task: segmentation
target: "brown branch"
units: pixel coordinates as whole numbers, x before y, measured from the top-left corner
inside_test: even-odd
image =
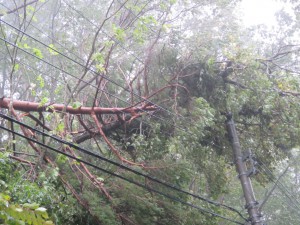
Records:
[[[115,121],[108,124],[102,126],[102,129],[104,133],[106,136],[110,135],[111,132],[117,129],[123,125],[126,121],[131,120],[127,118],[124,120],[119,119]],[[75,137],[73,141],[78,144],[83,142],[91,138],[96,135],[100,135],[99,130],[97,129],[89,129],[88,127],[87,131],[80,135],[76,137]],[[80,120],[78,121],[83,125]]]
[[[235,81],[231,80],[227,78],[225,78],[224,81],[226,83],[232,84],[243,89],[252,89],[250,88],[249,88],[242,84]]]
[[[4,13],[1,13],[0,16],[1,18],[1,16],[13,13],[18,10],[22,8],[27,7],[27,6],[39,1],[40,0],[34,0],[30,2],[29,2],[18,7],[12,10],[8,11]]]
[[[32,115],[33,114],[27,113],[23,116],[27,116],[33,120],[39,125],[43,128],[48,131],[51,131],[51,129],[44,124],[37,118]]]
[[[101,125],[98,120],[95,113],[92,112],[91,115],[94,120],[96,124],[100,134],[103,138],[106,143],[114,154],[116,155],[119,160],[128,164],[131,165],[139,166],[144,167],[144,165],[142,164],[132,162],[128,160],[121,156],[121,154],[119,152],[108,139],[103,130]]]
[[[101,24],[98,28],[94,36],[91,49],[87,60],[85,64],[85,68],[83,73],[82,75],[75,86],[76,87],[72,90],[75,94],[74,96],[76,97],[78,93],[77,89],[83,79],[86,75],[89,70],[89,64],[91,64],[92,57],[96,49],[96,42],[98,39],[99,34],[106,22],[119,12],[127,2],[129,0],[127,0],[123,3],[121,5],[118,9],[109,16],[110,15],[108,15],[114,3],[114,0],[110,3],[110,4],[106,12],[105,17]],[[82,13],[77,10],[73,7],[68,4],[66,4],[81,15]],[[100,52],[104,50],[105,46],[103,46]],[[97,74],[98,76],[98,73]],[[76,94],[75,92],[76,91]]]
[[[13,156],[14,155],[9,155],[10,158],[18,161],[23,163],[28,164],[32,166],[33,165],[35,165],[35,163],[28,161],[19,157]]]
[[[89,180],[106,196],[108,200],[112,200],[112,198],[111,196],[103,185],[103,183],[97,179],[95,177],[88,169],[85,165],[84,163],[80,162],[80,165],[83,169],[85,173],[84,175],[87,175]],[[78,157],[72,149],[68,147],[65,148],[75,157],[78,158]],[[79,170],[79,171],[83,173],[83,171]]]
[[[20,126],[23,133],[26,137],[30,137],[35,135],[30,131],[31,130],[24,128],[26,127]],[[37,147],[34,144],[34,143],[28,140],[28,142],[33,149],[39,154],[41,154],[41,150]],[[14,108],[11,108],[12,115],[20,122],[21,120],[15,111]]]
[[[53,111],[66,112],[72,114],[91,114],[92,112],[95,114],[109,114],[130,113],[134,112],[137,113],[143,111],[152,111],[156,110],[156,107],[152,106],[143,107],[143,108],[138,107],[124,108],[117,108],[88,107],[84,107],[74,108],[71,106],[66,106],[62,104],[51,104],[51,106],[41,106],[40,103],[25,101],[14,100],[13,102],[8,98],[4,98],[0,99],[0,108],[4,108],[9,109],[10,104],[12,104],[12,107],[16,110],[18,110],[26,112],[55,112]]]
[[[187,93],[189,97],[190,95],[189,91],[185,86],[178,84],[171,84],[167,85],[157,90],[156,90],[147,97],[142,97],[142,100],[129,107],[125,108],[127,109],[130,110],[128,109],[133,109],[134,112],[134,107],[146,101],[149,101],[149,99],[166,89],[169,88],[175,87],[179,87],[183,88]],[[145,108],[146,109],[141,111],[150,111],[148,110],[147,109],[151,103],[150,104],[149,102],[144,105]],[[142,109],[144,109],[143,107]],[[153,111],[155,111],[154,109]]]
[[[285,91],[278,91],[280,96],[285,96],[290,95],[295,97],[299,97],[300,95],[300,93],[299,92]]]
[[[59,173],[59,177],[62,182],[64,186],[68,188],[72,194],[83,207],[87,209],[88,213],[89,212],[92,216],[93,214],[90,209],[87,202],[83,199],[81,197],[76,191],[71,184],[66,181],[61,173]],[[92,183],[96,184],[99,189],[105,194],[108,199],[112,199],[108,192],[99,180],[95,179],[95,178],[88,170],[85,166],[85,165],[81,163],[80,165],[84,168],[85,172],[92,178],[93,176]],[[35,163],[30,162],[24,159],[14,156],[10,156],[10,159],[11,158],[30,165],[35,165]],[[20,126],[22,131],[26,137],[30,137],[34,134],[28,129],[22,126]],[[43,156],[43,160],[48,163],[54,168],[58,166],[47,156]],[[42,155],[41,150],[36,147],[33,142],[32,142],[28,140],[28,142],[35,151],[39,153],[39,155]],[[13,107],[11,107],[12,116],[13,114],[19,122],[21,120],[17,113],[15,111]],[[72,149],[69,148],[69,151],[76,157],[77,157]],[[94,216],[98,221],[99,221],[98,217]]]

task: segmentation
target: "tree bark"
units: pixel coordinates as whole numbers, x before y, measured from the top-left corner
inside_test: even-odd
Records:
[[[117,108],[113,108],[91,107],[84,107],[74,108],[71,106],[64,107],[66,106],[62,104],[53,104],[41,105],[40,103],[34,102],[14,100],[12,103],[12,107],[16,110],[22,111],[25,112],[55,112],[53,111],[64,112],[62,111],[72,114],[91,114],[92,112],[96,114],[112,114],[127,113],[131,113],[133,114],[145,111],[152,111],[156,110],[156,106],[145,106],[137,107]],[[9,109],[9,104],[10,106],[11,100],[8,98],[0,98],[0,108],[4,108]]]

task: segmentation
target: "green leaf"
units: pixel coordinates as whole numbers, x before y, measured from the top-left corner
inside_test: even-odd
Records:
[[[120,42],[124,42],[126,35],[123,29],[119,27],[117,27],[114,23],[112,26],[114,34],[117,40],[122,41]]]
[[[104,181],[104,178],[100,177],[97,177],[97,181],[98,180],[102,182]]]
[[[58,55],[59,53],[58,54],[57,50],[53,44],[49,44],[48,47],[48,49],[51,55]]]
[[[40,88],[43,88],[45,84],[43,77],[40,75],[37,77],[37,81],[39,81],[39,84]]]
[[[24,43],[23,46],[25,49],[30,49],[31,47],[26,43]]]
[[[34,22],[37,22],[38,20],[36,16],[33,16],[32,19]]]
[[[39,208],[39,204],[37,203],[26,203],[22,205],[24,206],[22,207],[26,208],[35,210],[35,209]]]
[[[110,47],[116,42],[112,41],[105,41],[104,44],[106,47]]]
[[[35,8],[33,6],[29,5],[26,7],[26,11],[30,13],[31,11],[31,13],[35,11]]]
[[[43,59],[43,56],[41,50],[37,48],[32,48],[33,54],[37,56],[38,58]]]
[[[171,30],[169,29],[173,26],[170,24],[164,24],[163,26],[163,30],[166,31]]]
[[[72,102],[72,107],[73,109],[77,109],[81,107],[83,105],[79,102],[77,101],[73,103]]]
[[[92,57],[92,59],[96,61],[97,63],[104,64],[105,62],[104,55],[103,57],[102,53],[94,53]]]
[[[63,131],[65,127],[63,122],[61,122],[57,125],[56,130],[58,132],[62,132]]]
[[[18,64],[14,64],[14,71],[18,71],[19,70],[19,66],[21,65]]]
[[[62,85],[58,85],[54,91],[55,94],[57,95],[58,94],[63,90],[64,86]]]
[[[103,65],[98,64],[95,66],[97,70],[97,72],[105,72],[105,69]]]
[[[41,107],[45,105],[45,104],[49,102],[49,99],[47,97],[43,97],[39,105],[39,107]]]
[[[62,163],[62,164],[66,162],[68,158],[67,157],[67,156],[62,155],[58,155],[57,160],[58,163]]]
[[[44,219],[48,219],[49,217],[47,213],[47,209],[43,207],[38,207],[40,208],[35,209],[35,212],[42,217],[37,216],[39,217],[38,218],[39,224],[42,224],[43,220]]]

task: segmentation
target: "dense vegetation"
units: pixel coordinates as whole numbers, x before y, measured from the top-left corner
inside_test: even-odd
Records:
[[[299,50],[300,4],[289,0],[290,11],[281,10],[277,14],[278,25],[272,28],[262,25],[244,27],[238,13],[239,0],[158,0],[150,1],[116,0],[109,1],[99,0],[42,0],[24,1],[14,0],[1,3],[0,40],[1,63],[0,84],[1,127],[0,134],[0,224],[102,224],[106,225],[133,224],[139,225],[198,224],[243,224],[248,216],[244,208],[244,201],[232,158],[232,149],[225,126],[226,114],[231,113],[235,121],[243,150],[251,150],[255,155],[255,168],[258,172],[252,179],[255,192],[265,219],[269,224],[299,224],[299,166],[296,162],[299,157],[300,107]],[[171,185],[160,185],[155,178]],[[191,194],[174,190],[178,188]],[[20,126],[21,122],[30,127]]]

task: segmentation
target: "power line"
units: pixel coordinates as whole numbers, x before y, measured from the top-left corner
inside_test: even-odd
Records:
[[[1,37],[0,36],[0,40],[1,40],[9,44],[10,45],[15,47],[19,49],[29,55],[49,65],[62,72],[67,74],[75,79],[82,81],[82,82],[99,90],[99,89],[97,86],[90,83],[80,78],[78,78],[70,73],[66,71],[39,57],[29,52],[15,44]],[[120,98],[115,95],[108,92],[109,91],[101,90],[102,91],[107,94],[125,103],[129,104],[129,102]],[[166,111],[166,109],[154,103],[153,105],[164,111],[168,112],[170,112],[169,110]],[[158,119],[162,121],[166,121],[160,117],[155,115],[150,115],[153,117]],[[180,130],[186,131],[185,129],[177,126],[177,128],[182,129]],[[59,52],[56,50],[48,46],[48,48],[53,50],[54,51]],[[148,112],[143,109],[140,110],[148,114]],[[20,30],[20,32],[25,33],[23,34],[27,35],[26,33]],[[130,93],[130,91],[126,89],[123,90],[125,90]],[[146,100],[145,101],[149,103],[151,101]],[[44,44],[42,45],[46,46],[48,45]],[[171,115],[172,114],[177,115],[175,114],[171,112]],[[4,21],[2,20],[0,19],[0,21]],[[70,58],[67,56],[66,56],[66,57]]]
[[[95,88],[98,89],[98,87],[80,78],[78,78],[70,73],[62,69],[43,59],[42,59],[35,55],[29,52],[15,44],[1,37],[0,36],[0,40],[1,40],[9,44],[10,45],[15,47],[29,55],[45,63],[45,64],[49,65],[62,72],[67,74],[75,79],[80,80],[84,83],[89,85],[90,86]],[[122,99],[113,94],[109,93],[108,91],[102,90],[100,90],[115,98],[123,102],[128,104],[128,101]],[[177,128],[194,136],[194,134],[179,126],[172,124],[173,126]],[[160,120],[164,122],[165,122],[167,121],[166,120],[160,117],[153,114],[151,116]],[[147,113],[144,109],[142,109],[140,110]],[[209,143],[212,144],[215,146],[216,146],[214,143]],[[54,48],[53,51],[56,51]],[[166,122],[168,123],[170,124],[170,122]],[[189,123],[192,125],[189,121],[188,123]],[[219,147],[221,147],[222,146],[217,146]],[[184,118],[183,115],[182,117]],[[0,20],[1,22],[1,18]],[[48,76],[50,76],[49,74]]]
[[[51,135],[39,130],[28,125],[3,114],[4,113],[0,113],[0,117],[15,123],[32,130],[42,135],[43,136],[49,137],[63,144],[67,145],[72,148],[76,149],[84,153],[114,165],[131,172],[136,174],[137,175],[142,176],[166,187],[182,193],[193,197],[206,202],[213,205],[226,208],[227,209],[239,214],[239,216],[246,220],[247,219],[243,217],[240,212],[232,207],[216,202],[194,194],[183,190],[171,184],[169,184],[156,178],[140,172],[114,161],[107,158],[94,153],[80,147],[70,142],[61,139],[53,135]]]
[[[27,67],[32,70],[44,75],[45,76],[53,79],[60,83],[65,84],[65,82],[53,76],[52,76],[45,72],[38,69],[34,68],[28,64],[25,63],[20,60],[17,60],[17,62],[21,64],[26,67]],[[101,103],[105,106],[107,107],[110,106],[106,103]],[[3,53],[1,50],[0,53]]]
[[[23,31],[4,21],[0,18],[0,21],[4,22],[4,23],[20,32],[29,37],[48,48],[54,51],[72,61],[85,68],[86,68],[85,66],[81,64],[60,52],[56,49],[51,47],[40,41]],[[76,77],[52,64],[43,60],[42,61],[45,63],[65,73],[66,73],[76,79],[81,81],[86,84],[95,88],[98,90],[98,87],[81,79]],[[84,18],[93,25],[97,27],[97,25],[95,24],[77,10],[65,2],[66,4]],[[170,123],[172,122],[167,121],[167,124],[168,123],[177,128],[192,135],[195,135],[180,126],[172,124]],[[120,100],[125,103],[130,104],[128,101],[119,98],[114,95],[107,92],[108,91],[100,90]],[[157,106],[160,109],[167,112],[168,113],[177,116],[179,115],[173,113],[166,109],[156,104],[153,105]],[[14,46],[18,48],[24,52],[40,60],[41,60],[40,58],[22,49],[17,46],[13,45]],[[166,121],[166,120],[158,116],[153,114],[151,116],[164,122],[166,122]],[[122,44],[116,40],[113,41],[115,41],[125,50],[128,52],[128,50],[122,46]],[[211,142],[210,144],[214,145],[213,146],[222,148],[222,147]],[[90,69],[91,68],[87,68],[88,69],[94,73],[98,74],[101,75],[95,71]],[[111,38],[105,31],[101,31],[106,35]],[[180,115],[180,117],[186,119],[184,116]],[[142,111],[143,111],[148,114],[148,112],[142,109]],[[140,59],[136,58],[136,59],[140,61],[144,64]],[[192,123],[187,121],[187,123],[191,124]],[[136,95],[142,98],[144,98],[138,95]],[[81,58],[77,56],[77,58],[79,58],[80,59]],[[127,92],[129,92],[130,93],[128,89]],[[149,101],[146,102],[150,103]],[[133,56],[136,57],[138,56]],[[124,87],[123,88],[125,91]]]
[[[46,64],[53,67],[58,70],[76,79],[80,80],[85,83],[90,85],[98,89],[97,86],[93,85],[82,79],[78,78],[70,73],[56,66],[41,58],[32,53],[31,53],[11,42],[4,38],[0,37],[0,41],[1,40],[10,45],[17,48],[22,51],[31,56],[36,58]],[[101,90],[102,91],[111,96],[119,100],[125,102],[123,103],[127,103],[128,102],[124,100],[115,95],[108,92],[109,91]],[[2,21],[1,18],[0,21]]]
[[[259,166],[264,170],[266,175],[274,182],[275,178],[277,181],[278,177],[272,177],[272,172],[267,166],[261,158],[263,157],[260,157],[260,162]],[[290,193],[286,186],[279,180],[278,183],[281,185],[285,192],[291,196],[293,196],[292,193]],[[297,198],[294,198],[294,199],[297,203],[297,208],[299,204],[300,206],[300,203]],[[258,156],[260,155],[258,154],[257,154]],[[300,208],[298,208],[299,209],[300,211]]]
[[[39,73],[44,74],[44,75],[53,79],[59,82],[63,83],[64,82],[60,80],[55,77],[52,76],[47,73],[44,72],[38,69],[34,68],[31,66],[21,61],[18,61],[18,62],[27,67]],[[179,126],[175,125],[173,125],[174,127],[186,132],[187,133],[195,137],[198,137],[195,134],[190,132]],[[223,147],[212,142],[203,141],[207,144],[210,144],[214,146],[215,147],[221,148]],[[150,124],[144,121],[142,122],[150,126]],[[106,103],[103,103],[103,105],[108,106]],[[160,120],[165,121],[164,119],[160,119]]]
[[[32,23],[29,23],[28,25],[33,27],[34,28],[39,32],[46,36],[49,39],[56,43],[69,53],[76,57],[78,59],[83,62],[84,60],[81,58],[76,54],[69,49],[68,49],[61,43],[55,39],[49,36],[49,35],[39,28]],[[2,3],[0,3],[2,5],[6,8],[6,9],[11,10],[10,8],[6,6]],[[20,17],[17,12],[13,12],[18,16]],[[25,19],[27,18],[23,18],[25,22],[29,22]]]
[[[81,63],[62,53],[56,49],[49,46],[23,31],[16,27],[8,23],[0,18],[0,21],[18,31],[29,37],[35,41],[52,50],[63,56],[69,60],[86,69],[92,72],[97,75],[98,75],[127,92],[134,95],[134,96],[139,98],[139,99],[159,108],[159,109],[164,111],[171,115],[178,116],[178,115],[161,106],[160,106],[153,102],[145,98],[134,92],[129,90],[107,76],[100,73],[91,68],[86,67],[86,66]],[[19,48],[20,49],[22,49],[10,42],[1,38],[4,41]],[[35,57],[45,62],[47,62],[46,61],[38,57]],[[112,96],[114,97],[120,100],[117,96]],[[60,69],[56,66],[55,67],[56,69]],[[82,81],[82,79],[76,78],[81,81]],[[182,115],[179,116],[184,118]],[[70,76],[70,73],[66,73],[69,74]]]
[[[91,84],[84,80],[76,77],[76,76],[54,65],[43,59],[42,59],[35,55],[21,48],[15,44],[1,37],[0,36],[0,40],[1,40],[13,46],[35,58],[43,62],[48,65],[49,65],[62,72],[65,73],[70,76],[74,78],[82,81],[82,82],[87,84],[97,89],[99,88],[95,85]],[[102,90],[100,90],[115,98],[125,103],[128,103],[128,101],[122,99],[113,94],[109,93],[108,91]],[[151,116],[160,120],[164,122],[166,121],[160,117],[159,117],[155,115],[151,115]],[[181,130],[186,132],[187,131],[183,128],[176,126],[177,128],[181,129]],[[148,112],[143,109],[140,110],[144,112]],[[169,121],[168,123],[170,123]]]
[[[298,200],[296,198],[290,197],[293,195],[291,194],[290,194],[286,187],[282,183],[279,179],[277,182],[277,183],[281,185],[278,185],[279,190],[289,199],[293,206],[292,206],[288,203],[287,203],[290,207],[295,208],[295,207],[299,210],[297,211],[299,214],[300,209],[299,205],[300,205]],[[268,168],[265,166],[264,166],[265,168],[262,167],[263,163],[261,162],[262,165],[259,166],[264,170],[264,172],[267,176],[273,183],[275,183],[274,178],[268,173],[271,173],[271,171],[268,172]],[[293,202],[296,201],[297,203]],[[266,167],[267,169],[265,169]]]
[[[121,44],[121,42],[116,39],[112,37],[106,32],[102,30],[100,31],[106,35],[106,36],[110,38],[120,46],[125,52],[129,52],[135,59],[145,65],[143,61],[137,56],[130,51]],[[91,24],[97,28],[98,26],[88,18],[81,13],[81,12],[72,6],[67,3],[67,2],[63,0],[64,3],[70,8],[78,14],[87,21]]]
[[[236,224],[240,224],[242,225],[244,224],[237,221],[236,221],[206,209],[192,204],[184,201],[178,198],[168,194],[166,194],[160,191],[140,183],[133,180],[117,174],[100,167],[81,159],[67,153],[63,152],[60,151],[52,147],[42,143],[32,138],[26,136],[17,132],[11,130],[1,125],[0,124],[0,128],[7,131],[26,139],[48,149],[49,149],[57,153],[67,156],[67,157],[72,159],[90,166],[94,168],[110,175],[126,181],[140,187],[163,196],[171,200],[182,204],[193,208],[197,209],[203,213],[206,213],[212,215],[212,216],[222,218],[222,219],[230,221]]]

